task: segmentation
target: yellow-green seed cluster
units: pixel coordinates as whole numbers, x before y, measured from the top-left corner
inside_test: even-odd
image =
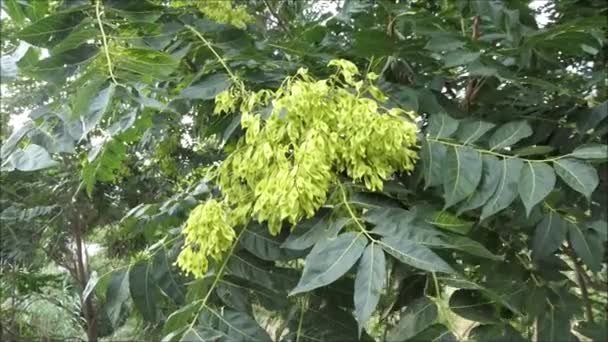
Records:
[[[229,24],[242,29],[246,29],[246,24],[254,21],[254,18],[247,11],[245,6],[239,5],[234,7],[231,0],[185,0],[177,1],[173,0],[171,3],[173,7],[181,7],[194,5],[211,20],[221,23]]]
[[[206,256],[218,257],[217,251],[228,249],[234,235],[233,227],[246,224],[250,219],[268,223],[270,234],[279,234],[284,221],[294,225],[305,217],[311,217],[327,201],[327,193],[340,174],[345,174],[355,181],[362,181],[369,190],[381,190],[384,181],[398,171],[411,172],[417,159],[416,144],[416,126],[409,118],[414,114],[398,109],[386,109],[380,104],[387,99],[373,83],[378,76],[370,72],[363,81],[355,65],[347,60],[334,60],[330,64],[339,70],[328,79],[316,80],[304,69],[299,70],[296,76],[287,78],[279,89],[272,91],[247,92],[242,84],[238,84],[216,96],[216,114],[239,110],[245,135],[217,171],[217,180],[224,196],[224,205],[228,214],[218,214],[222,205],[215,201],[204,205],[191,216],[186,229],[187,241],[179,262],[183,269],[200,276],[207,268]],[[189,246],[189,242],[199,246],[196,252]],[[216,234],[221,234],[221,238],[210,238]]]
[[[177,260],[177,265],[183,270],[188,273],[192,273],[195,277],[202,277],[208,269],[208,258],[211,257],[219,261],[223,253],[230,248],[235,237],[234,229],[230,226],[227,220],[227,215],[222,203],[213,200],[209,200],[192,210],[183,233],[185,236],[185,244]]]

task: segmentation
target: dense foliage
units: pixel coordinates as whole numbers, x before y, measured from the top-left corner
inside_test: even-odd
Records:
[[[606,73],[608,4],[602,0],[537,1],[463,1],[148,0],[2,0],[2,124],[0,226],[1,235],[0,326],[2,340],[50,339],[201,341],[521,341],[607,340],[607,313],[608,103]],[[39,300],[51,303],[64,313],[70,332],[43,332],[31,308]],[[100,245],[102,250],[93,256],[92,245]]]

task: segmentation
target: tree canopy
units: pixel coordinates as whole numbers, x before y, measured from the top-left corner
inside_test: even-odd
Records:
[[[608,189],[607,3],[603,0],[535,1],[295,0],[2,0],[2,11],[0,261],[0,339],[42,338],[27,313],[28,298],[43,296],[71,314],[76,336],[54,335],[51,339],[199,341],[602,341],[607,340]],[[74,300],[73,307],[47,294],[49,288],[65,290]],[[100,254],[92,254],[92,243],[101,246]],[[137,327],[117,338],[134,321]],[[51,264],[63,272],[48,272]]]

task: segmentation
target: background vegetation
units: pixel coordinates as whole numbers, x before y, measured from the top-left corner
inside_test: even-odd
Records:
[[[523,1],[414,1],[330,1],[280,0],[222,1],[131,0],[2,0],[2,13],[0,261],[0,340],[33,340],[294,341],[426,341],[607,340],[607,159],[608,108],[606,88],[606,0]],[[266,220],[233,226],[239,237],[211,264],[205,275],[196,279],[174,266],[185,240],[182,234],[191,210],[201,203],[224,196],[213,171],[245,141],[239,106],[215,116],[216,96],[241,82],[250,91],[281,89],[284,80],[304,67],[316,80],[331,77],[330,60],[347,59],[359,68],[357,79],[375,78],[379,94],[363,95],[387,108],[416,113],[418,159],[414,171],[387,174],[381,188],[372,191],[343,168],[337,168],[323,206],[294,224],[284,221],[278,235],[270,235]],[[251,111],[264,114],[262,127],[273,111],[272,104]],[[362,162],[372,166],[382,156],[362,154]],[[365,145],[371,151],[387,145],[380,138]]]

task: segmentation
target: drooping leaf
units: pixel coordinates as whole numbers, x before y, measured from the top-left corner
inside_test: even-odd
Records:
[[[205,332],[213,332],[218,334],[209,335],[203,340],[207,341],[212,340],[208,336],[219,336],[221,340],[245,342],[252,341],[261,341],[259,342],[271,341],[270,337],[266,331],[257,323],[255,319],[244,313],[227,309],[220,311],[206,305],[198,319],[200,328]]]
[[[402,313],[398,324],[390,330],[387,337],[387,341],[405,341],[414,337],[435,323],[438,317],[438,312],[436,304],[425,296],[417,299],[409,305],[406,310]]]
[[[550,305],[541,315],[538,320],[538,329],[537,333],[538,335],[537,339],[540,341],[576,341],[575,337],[572,335],[570,325],[570,317],[562,310],[560,310]]]
[[[599,184],[598,174],[594,168],[588,164],[579,160],[570,158],[555,160],[553,165],[556,173],[563,181],[573,189],[584,195],[585,197],[590,198],[592,193]]]
[[[474,192],[481,179],[482,171],[482,163],[481,156],[475,149],[468,147],[460,147],[454,146],[448,149],[443,175],[444,179],[443,185],[445,201],[445,209],[461,201]]]
[[[302,275],[298,284],[290,293],[290,295],[307,292],[316,288],[330,284],[339,278],[351,268],[357,261],[363,252],[368,241],[360,234],[351,232],[342,234],[335,238],[321,241],[316,244],[306,258],[305,265]]]
[[[291,233],[282,245],[281,247],[296,250],[302,250],[310,248],[324,237],[330,238],[335,237],[349,220],[344,218],[340,218],[334,221],[330,220],[328,215],[326,215],[316,219],[302,223]]]
[[[462,317],[468,320],[485,323],[494,323],[500,321],[493,300],[485,297],[481,292],[476,290],[461,289],[456,291],[450,296],[449,303],[450,310]]]
[[[478,208],[485,204],[495,192],[501,180],[503,171],[501,163],[496,157],[489,155],[482,155],[483,173],[480,184],[473,194],[464,201],[462,203],[458,208],[458,213]]]
[[[76,114],[80,116],[82,124],[82,137],[83,137],[98,125],[110,106],[115,87],[113,83],[98,92],[94,97],[90,99],[85,110],[80,113],[76,112]],[[89,94],[82,94],[79,96],[86,96]]]
[[[533,207],[541,201],[553,190],[556,181],[556,177],[552,167],[544,163],[535,163],[527,161],[524,165],[520,177],[518,189],[519,191],[519,195],[526,209],[527,216],[529,216]]]
[[[150,262],[142,261],[134,265],[129,270],[129,285],[130,293],[136,308],[146,321],[155,322],[158,316],[156,299],[157,300],[158,289],[154,283],[152,265]]]
[[[534,259],[542,259],[548,256],[557,250],[564,241],[565,240],[567,228],[566,223],[562,217],[552,210],[549,210],[543,219],[536,227],[533,240],[532,247],[533,252],[532,255]]]
[[[578,255],[589,268],[592,272],[598,272],[601,268],[603,253],[597,253],[598,248],[594,244],[593,240],[598,240],[594,235],[590,234],[583,227],[579,227],[577,223],[568,222],[567,226],[568,230],[568,236],[576,255]]]
[[[479,59],[481,52],[471,52],[464,50],[456,50],[447,53],[444,57],[445,62],[444,67],[448,68],[470,63]]]
[[[40,170],[56,166],[59,162],[54,161],[46,150],[40,146],[34,144],[30,144],[22,150],[20,149],[13,152],[2,164],[3,171],[4,170],[12,171],[14,169],[27,172]]]
[[[269,272],[264,265],[263,265],[256,259],[245,253],[236,253],[231,255],[226,267],[226,274],[235,276],[244,279],[249,280],[255,283],[269,288],[273,288],[274,284]]]
[[[523,165],[522,160],[512,158],[508,159],[502,159],[501,166],[502,171],[500,180],[495,192],[494,193],[483,207],[480,219],[483,220],[486,218],[491,216],[509,206],[517,196],[518,192],[518,182]]]
[[[213,74],[206,77],[202,80],[198,81],[182,91],[180,95],[183,98],[192,99],[196,99],[209,100],[214,99],[216,95],[225,90],[230,86],[230,79],[226,74],[220,73],[218,74]]]
[[[492,150],[499,150],[508,147],[512,146],[522,139],[531,136],[533,132],[529,124],[525,121],[516,121],[507,123],[499,127],[492,135],[489,140],[489,145]]]
[[[122,270],[112,274],[106,290],[106,295],[104,308],[114,328],[118,328],[119,319],[125,302],[129,297],[129,272]]]
[[[479,325],[472,329],[470,333],[469,332],[469,337],[476,341],[481,342],[521,342],[525,341],[522,335],[509,324],[485,324],[483,325]]]
[[[386,265],[384,252],[380,246],[372,242],[365,250],[360,260],[355,281],[354,295],[355,315],[359,324],[359,331],[361,331],[375,309],[379,301],[381,292],[384,285],[386,272]]]
[[[260,225],[252,225],[244,232],[240,240],[241,245],[249,252],[261,259],[271,261],[283,259],[290,259],[290,251],[281,247],[282,242],[278,239],[269,233],[267,227]]]
[[[437,186],[442,184],[443,180],[443,166],[447,150],[443,144],[433,141],[425,140],[422,144],[420,154],[422,162],[423,172],[425,183],[425,189],[431,186]]]
[[[169,334],[176,332],[186,327],[191,323],[192,317],[200,306],[200,304],[196,302],[193,302],[175,311],[169,315],[163,326],[163,335],[167,338]]]

